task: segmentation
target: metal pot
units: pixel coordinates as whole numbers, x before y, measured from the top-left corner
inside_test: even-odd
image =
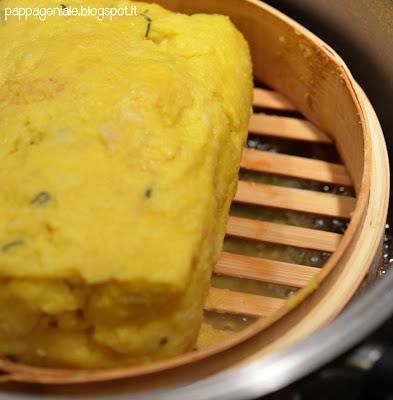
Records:
[[[324,328],[291,347],[235,370],[231,370],[188,385],[137,395],[123,394],[111,398],[176,400],[209,399],[253,399],[280,389],[316,370],[358,344],[393,314],[393,271],[388,271],[385,277],[357,297],[337,319]],[[355,77],[368,95],[376,110],[384,130],[389,151],[393,152],[393,117],[391,109],[393,101],[393,2],[389,0],[271,0],[267,2],[283,11],[307,27],[331,45],[346,61]],[[352,360],[359,368],[371,368],[387,354],[385,346],[368,345],[357,350]],[[0,400],[21,399],[20,393],[0,393]]]
[[[363,341],[393,314],[393,271],[387,271],[386,275],[375,284],[358,295],[342,314],[328,326],[286,350],[272,355],[240,369],[230,371],[187,386],[134,397],[138,399],[169,399],[174,400],[183,398],[192,399],[252,399],[278,390],[317,370]],[[267,0],[266,2],[286,13],[318,35],[335,49],[344,59],[373,104],[383,128],[389,153],[393,155],[393,2],[389,0],[280,0]],[[383,378],[393,377],[393,372],[390,368],[393,353],[388,344],[369,342],[363,343],[350,354],[347,361],[355,368],[372,371],[368,375],[375,375],[375,371],[384,368],[379,384],[388,384]],[[389,222],[393,220],[393,208],[390,207]]]

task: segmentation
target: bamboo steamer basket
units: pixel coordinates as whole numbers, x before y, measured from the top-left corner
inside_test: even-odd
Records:
[[[341,58],[328,46],[304,28],[273,8],[255,0],[229,0],[218,2],[207,0],[160,0],[156,3],[173,10],[190,14],[200,12],[227,14],[245,36],[251,46],[255,79],[272,89],[255,88],[254,93],[254,108],[270,109],[270,115],[255,112],[250,119],[250,133],[300,142],[334,144],[344,163],[338,164],[301,157],[245,149],[241,165],[244,169],[337,185],[353,187],[355,196],[351,197],[250,182],[240,181],[234,202],[258,205],[346,219],[350,222],[344,235],[312,229],[236,217],[229,217],[227,235],[259,241],[330,252],[331,256],[322,268],[309,267],[225,252],[214,270],[215,274],[295,287],[300,289],[294,297],[283,299],[222,289],[211,288],[205,307],[208,311],[257,317],[263,317],[244,329],[205,348],[167,360],[147,365],[110,370],[88,371],[38,368],[1,360],[0,365],[3,372],[0,379],[11,388],[15,382],[47,384],[44,392],[54,394],[133,393],[162,388],[198,380],[222,371],[239,367],[295,343],[329,322],[345,307],[372,266],[380,260],[389,193],[389,165],[380,125],[368,100],[356,83]],[[296,111],[300,112],[306,119],[287,117]],[[39,386],[27,386],[27,390],[40,391]]]

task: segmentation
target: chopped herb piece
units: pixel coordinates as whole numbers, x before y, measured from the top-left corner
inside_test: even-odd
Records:
[[[167,337],[163,337],[160,341],[160,346],[164,346],[168,343],[168,339]]]
[[[153,194],[153,188],[147,188],[145,192],[145,197],[147,198],[151,198]]]
[[[5,356],[4,354],[4,358],[9,361],[12,362],[17,363],[19,361],[17,357],[14,355],[10,354],[6,354]]]
[[[44,205],[50,201],[51,197],[48,192],[43,191],[43,192],[38,193],[31,201],[31,204],[39,207]]]
[[[63,10],[67,8],[67,6],[63,4],[61,4],[61,6]]]
[[[147,23],[146,31],[145,34],[145,38],[148,38],[151,28],[152,23],[152,19],[148,16],[146,14],[150,10],[146,10],[141,14],[140,15],[146,19]]]
[[[1,252],[5,252],[9,250],[14,247],[21,245],[24,243],[24,240],[20,238],[18,238],[5,244],[1,246]]]

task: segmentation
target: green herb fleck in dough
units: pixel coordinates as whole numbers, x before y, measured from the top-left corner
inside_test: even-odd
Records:
[[[15,355],[9,354],[5,354],[4,356],[4,360],[5,358],[6,360],[11,362],[16,363],[19,361],[17,357]]]
[[[160,346],[164,346],[168,343],[168,339],[167,337],[163,337],[160,341]]]
[[[40,207],[46,204],[50,201],[51,197],[49,193],[44,191],[43,191],[39,193],[31,200],[31,204],[35,206]]]
[[[153,194],[153,188],[147,188],[145,192],[145,197],[147,198],[151,198]]]
[[[67,6],[63,4],[61,4],[61,6],[63,10],[67,8]]]
[[[145,38],[148,38],[151,28],[152,20],[149,16],[145,15],[147,14],[149,10],[145,10],[142,14],[139,14],[146,19],[147,23],[146,31],[145,34]]]
[[[20,238],[18,238],[14,240],[4,244],[0,247],[2,253],[8,251],[14,247],[22,245],[24,242],[24,240]]]

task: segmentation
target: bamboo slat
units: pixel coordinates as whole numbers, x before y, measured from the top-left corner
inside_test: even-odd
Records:
[[[245,148],[243,151],[243,155],[241,163],[242,168],[255,171],[275,174],[327,183],[335,185],[351,186],[352,182],[346,170],[345,166],[324,161],[289,155],[249,149]]]
[[[329,136],[324,133],[314,125],[308,121],[300,119],[280,116],[261,114],[263,113],[256,113],[251,116],[249,127],[249,131],[254,134],[258,134],[289,139],[294,140],[298,140],[310,142],[323,143],[327,144],[332,142]]]
[[[227,234],[231,236],[290,246],[308,249],[317,250],[328,252],[333,252],[337,247],[341,239],[342,235],[335,233],[281,224],[235,217],[230,217],[227,226]]]
[[[343,196],[300,189],[296,189],[267,184],[239,181],[235,201],[243,203],[279,208],[340,218],[349,219],[351,216],[356,204],[356,200],[351,197]]]
[[[254,96],[253,105],[257,107],[273,109],[279,110],[296,111],[295,106],[283,96],[280,93],[269,90],[258,88],[254,88]]]
[[[205,308],[208,311],[213,311],[221,313],[228,313],[236,315],[238,314],[247,316],[260,317],[266,317],[271,315],[284,305],[285,300],[281,299],[233,291],[225,289],[220,289],[211,287],[206,301]]]
[[[223,252],[220,260],[214,269],[214,273],[221,275],[253,280],[299,288],[306,286],[310,281],[313,278],[320,272],[320,268],[311,267],[265,259],[224,252]]]

